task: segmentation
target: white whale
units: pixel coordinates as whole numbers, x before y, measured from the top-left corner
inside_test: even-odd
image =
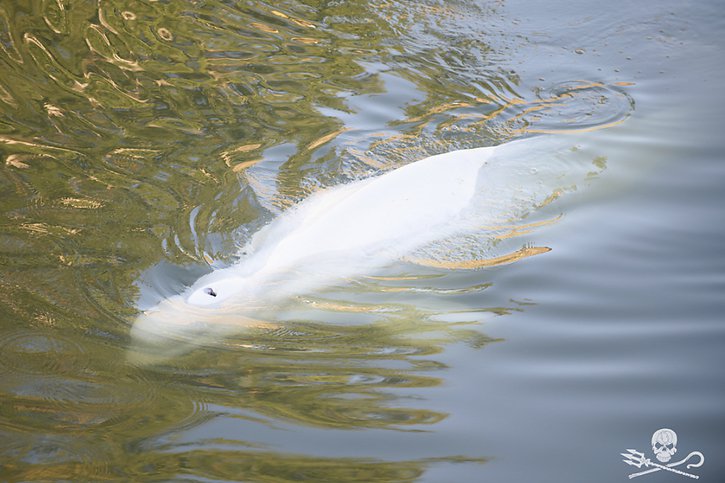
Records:
[[[398,259],[435,241],[447,239],[466,232],[480,231],[481,227],[523,218],[559,188],[581,180],[592,163],[572,155],[572,141],[564,137],[541,136],[490,147],[455,151],[426,158],[375,177],[319,191],[284,213],[252,237],[243,256],[236,264],[201,277],[182,294],[170,297],[137,317],[130,332],[134,340],[159,345],[170,340],[203,338],[220,329],[247,325],[255,312],[356,275],[368,275]]]

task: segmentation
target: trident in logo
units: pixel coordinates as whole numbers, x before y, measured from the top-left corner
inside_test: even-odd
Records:
[[[704,463],[704,455],[698,451],[694,451],[690,453],[682,460],[664,465],[656,463],[645,457],[644,453],[638,451],[633,449],[628,449],[626,453],[620,453],[624,457],[623,461],[628,464],[640,468],[645,467],[650,469],[629,475],[630,479],[663,470],[698,480],[699,476],[682,471],[674,468],[685,463],[693,457],[698,457],[698,463],[690,463],[686,465],[686,469],[701,467]],[[668,463],[672,457],[677,451],[677,434],[672,430],[667,428],[663,428],[656,431],[652,437],[652,448],[657,460],[663,463]]]

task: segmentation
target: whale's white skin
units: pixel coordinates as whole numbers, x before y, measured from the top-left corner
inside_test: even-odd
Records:
[[[132,338],[148,343],[161,344],[165,338],[203,338],[221,327],[251,324],[250,314],[295,296],[310,292],[355,275],[367,275],[427,244],[495,223],[524,217],[556,189],[581,178],[587,163],[568,159],[572,142],[548,135],[490,147],[456,151],[429,157],[375,177],[320,191],[284,213],[253,236],[239,262],[201,277],[184,293],[169,298],[138,316],[132,328]]]
[[[492,153],[493,148],[480,148],[435,156],[410,164],[381,176],[352,183],[316,193],[258,233],[252,241],[251,256],[240,265],[212,273],[199,279],[191,288],[186,299],[189,304],[203,306],[219,305],[231,297],[243,295],[248,299],[263,295],[268,288],[266,283],[295,269],[314,266],[314,270],[306,271],[305,286],[321,284],[327,277],[326,271],[332,268],[336,277],[357,273],[359,269],[372,269],[400,256],[425,243],[439,238],[469,204],[473,196],[478,171]],[[277,298],[281,291],[294,292],[293,287],[276,287]]]

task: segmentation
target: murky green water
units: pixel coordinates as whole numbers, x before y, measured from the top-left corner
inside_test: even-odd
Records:
[[[632,447],[649,454],[652,432],[665,426],[678,432],[678,458],[696,450],[705,454],[704,466],[684,470],[714,483],[724,477],[725,403],[725,260],[723,94],[725,16],[717,2],[636,4],[513,2],[119,2],[49,0],[0,4],[0,481],[411,481],[614,482],[640,469],[623,464],[620,453]],[[459,252],[432,251],[435,261],[403,261],[302,297],[295,307],[270,315],[263,325],[145,365],[129,357],[131,325],[140,311],[180,292],[205,272],[234,263],[240,247],[262,226],[318,189],[379,174],[429,155],[546,134],[565,137],[590,155],[589,174],[574,186],[563,182],[539,208],[481,235]],[[674,481],[684,476],[662,471],[641,480]]]

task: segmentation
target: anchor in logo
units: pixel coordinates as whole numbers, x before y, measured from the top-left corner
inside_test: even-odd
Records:
[[[630,479],[664,470],[694,479],[698,479],[699,475],[690,474],[674,468],[686,463],[686,462],[694,457],[699,457],[698,463],[690,463],[686,465],[686,469],[701,467],[704,463],[704,455],[698,451],[694,451],[688,454],[684,459],[672,463],[668,463],[677,451],[677,434],[672,430],[667,428],[663,428],[658,430],[653,434],[651,442],[653,451],[658,461],[666,465],[656,463],[645,457],[644,453],[631,449],[627,449],[628,453],[620,453],[624,457],[623,461],[628,464],[639,468],[646,467],[651,469],[628,475]]]

